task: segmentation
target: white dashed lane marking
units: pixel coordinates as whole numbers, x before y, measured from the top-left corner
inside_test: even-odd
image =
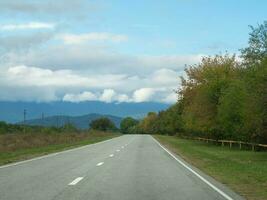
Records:
[[[67,185],[73,185],[71,186],[75,185],[83,179],[83,177],[79,177],[75,179],[70,183]]]
[[[99,166],[100,166],[104,164],[104,162],[101,162],[96,165]]]

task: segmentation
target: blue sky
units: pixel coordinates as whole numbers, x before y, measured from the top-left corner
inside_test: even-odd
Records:
[[[107,29],[117,32],[122,32],[134,38],[129,48],[125,47],[124,50],[130,53],[147,53],[156,55],[165,54],[172,54],[176,53],[183,54],[200,54],[198,53],[212,54],[227,50],[231,52],[235,52],[240,48],[246,45],[249,31],[248,24],[255,25],[266,19],[266,15],[267,2],[260,0],[256,2],[251,0],[238,1],[216,0],[212,1],[204,0],[185,0],[157,1],[116,1],[109,4],[110,9],[107,13],[103,13],[104,22],[99,28],[99,32]],[[147,42],[149,46],[142,45]]]
[[[120,0],[108,1],[62,0],[54,1],[12,0],[6,1],[2,0],[0,4],[0,92],[0,100],[17,101],[55,101],[59,100],[77,102],[90,100],[126,102],[158,101],[168,103],[174,103],[177,97],[173,90],[179,87],[179,76],[183,74],[185,64],[193,64],[199,62],[202,56],[228,52],[238,54],[239,50],[247,45],[248,35],[250,30],[248,25],[256,26],[267,19],[267,1],[261,0],[254,1],[250,0],[235,1],[225,0],[176,0],[157,1],[147,0],[126,1]]]

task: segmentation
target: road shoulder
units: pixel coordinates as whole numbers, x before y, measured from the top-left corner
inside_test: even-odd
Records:
[[[185,166],[184,167],[188,169],[186,170],[192,171],[190,172],[196,176],[200,175],[199,176],[199,178],[203,180],[202,181],[207,183],[210,184],[211,187],[215,187],[212,189],[219,190],[216,192],[221,192],[225,199],[231,200],[232,199],[239,200],[243,200],[245,199],[227,186],[225,184],[221,183],[212,177],[202,171],[190,163],[190,159],[179,153],[179,155],[175,149],[175,148],[166,142],[164,142],[161,140],[156,136],[152,136],[156,143],[157,141],[161,147],[167,152],[177,161],[178,161],[177,164],[182,165],[184,164]]]

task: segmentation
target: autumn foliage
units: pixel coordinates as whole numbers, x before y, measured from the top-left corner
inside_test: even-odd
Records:
[[[207,57],[203,57],[202,61],[196,65],[190,66],[185,69],[186,76],[181,78],[181,87],[177,92],[179,97],[176,104],[164,111],[157,113],[150,113],[136,126],[136,130],[140,133],[157,134],[183,134],[218,139],[228,139],[267,143],[267,21],[263,24],[256,28],[252,28],[249,41],[249,46],[241,51],[241,55],[242,59],[238,59],[235,55],[226,54]]]

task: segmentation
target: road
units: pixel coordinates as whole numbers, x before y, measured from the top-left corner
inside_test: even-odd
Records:
[[[0,167],[0,200],[106,200],[155,200],[159,199],[164,200],[195,200],[222,200],[243,199],[227,188],[188,164],[180,158],[169,153],[149,135],[125,135],[120,137],[99,143],[78,148],[54,154],[23,162]]]

